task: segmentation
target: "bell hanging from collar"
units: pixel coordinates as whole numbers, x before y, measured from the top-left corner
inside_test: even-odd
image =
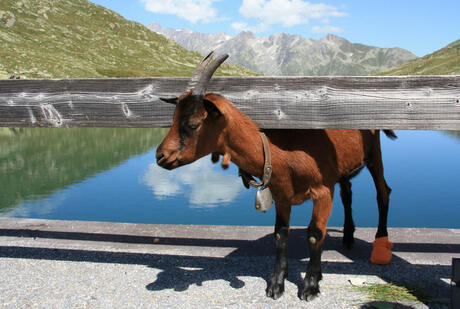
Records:
[[[262,140],[264,155],[264,165],[262,178],[262,182],[258,183],[251,175],[240,168],[239,171],[239,176],[241,176],[245,187],[249,188],[250,186],[258,188],[256,195],[255,204],[255,209],[264,213],[272,207],[273,201],[272,193],[268,187],[272,175],[271,156],[269,144],[267,138],[264,133],[260,132],[260,135]]]
[[[255,204],[255,209],[264,213],[272,207],[273,201],[272,195],[270,190],[267,186],[263,186],[258,188],[256,195]]]

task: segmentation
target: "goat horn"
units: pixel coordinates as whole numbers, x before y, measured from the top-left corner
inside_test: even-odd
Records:
[[[207,65],[205,69],[202,73],[198,81],[195,86],[193,95],[204,95],[205,92],[209,82],[212,76],[219,66],[229,57],[228,54],[225,54],[220,56],[216,59]],[[213,54],[212,53],[205,58],[206,59],[208,59],[208,57]]]
[[[211,51],[207,56],[203,58],[194,71],[194,72],[187,86],[187,89],[193,89],[198,83],[207,65],[212,61],[212,57],[215,51]]]

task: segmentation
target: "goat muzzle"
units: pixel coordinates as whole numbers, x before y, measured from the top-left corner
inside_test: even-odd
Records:
[[[156,154],[157,164],[161,167],[170,170],[174,169],[182,165],[181,162],[178,157],[178,153],[176,152],[175,152],[168,154],[162,151],[161,147],[160,146],[157,150]]]

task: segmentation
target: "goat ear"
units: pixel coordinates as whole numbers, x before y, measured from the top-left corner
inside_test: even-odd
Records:
[[[212,114],[217,116],[218,117],[222,116],[223,114],[215,104],[215,103],[205,98],[203,100],[204,106],[208,114]]]
[[[168,98],[164,98],[160,97],[159,99],[162,101],[167,103],[176,105],[179,99],[178,97]]]

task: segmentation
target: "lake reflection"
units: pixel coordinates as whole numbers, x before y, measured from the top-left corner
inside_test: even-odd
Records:
[[[0,129],[0,216],[54,219],[179,224],[273,225],[274,221],[274,209],[263,214],[254,210],[254,189],[246,190],[237,176],[237,167],[233,165],[225,171],[218,165],[213,165],[208,157],[173,171],[163,170],[155,164],[155,149],[167,130],[161,129],[37,129],[30,128],[20,130]],[[460,134],[428,131],[398,131],[399,140],[392,141],[382,136],[382,147],[386,178],[393,191],[390,202],[389,225],[403,227],[439,227],[460,228],[460,191],[458,185],[460,178]],[[369,171],[365,170],[353,180],[353,213],[356,225],[375,227],[377,222],[376,192]],[[306,225],[309,221],[311,210],[311,201],[302,206],[293,208],[292,225]],[[329,226],[342,226],[343,212],[337,187],[332,216],[329,222]]]
[[[151,188],[154,194],[157,199],[164,199],[175,196],[182,195],[188,200],[188,204],[193,208],[212,207],[216,207],[223,204],[225,205],[232,202],[244,188],[241,184],[241,181],[236,174],[225,174],[214,168],[205,160],[199,160],[193,164],[187,165],[175,170],[168,171],[160,167],[155,163],[149,164],[148,169],[141,181]]]

